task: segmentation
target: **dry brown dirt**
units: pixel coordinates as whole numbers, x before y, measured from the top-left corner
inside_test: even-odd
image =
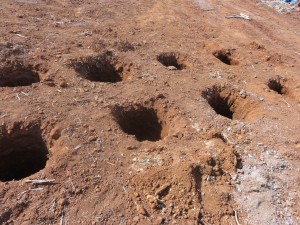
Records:
[[[0,8],[0,183],[0,224],[61,224],[280,224],[300,224],[299,212],[300,150],[300,42],[299,11],[282,14],[256,0],[235,1],[199,0],[132,0],[2,0]],[[241,13],[247,14],[252,20],[225,17]],[[45,184],[32,184],[29,180],[53,180]]]

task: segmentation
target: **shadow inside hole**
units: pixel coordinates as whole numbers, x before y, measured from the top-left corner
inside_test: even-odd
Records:
[[[156,113],[154,109],[150,108],[142,107],[135,108],[133,107],[129,108],[116,107],[112,112],[117,122],[125,133],[135,136],[138,141],[146,141],[144,140],[153,141],[157,141],[162,139],[162,126]]]
[[[218,132],[218,133],[213,134],[212,136],[213,138],[217,138],[221,140],[225,143],[227,142],[227,141],[223,134]]]
[[[238,63],[238,61],[234,60],[232,57],[232,55],[230,51],[226,51],[222,50],[221,51],[217,51],[213,52],[213,55],[222,62],[227,65],[237,65]]]
[[[209,104],[214,110],[217,114],[221,115],[230,119],[234,118],[233,117],[234,112],[232,110],[231,112],[230,105],[228,103],[228,98],[221,97],[220,95],[216,95],[207,100]]]
[[[236,169],[242,169],[243,168],[243,164],[242,159],[238,158],[240,159],[237,159],[236,165]]]
[[[286,93],[286,89],[284,87],[281,83],[279,79],[270,79],[268,83],[268,87],[272,90],[276,92],[281,95],[282,95]]]
[[[26,69],[22,68],[24,69],[19,69],[15,70],[11,69],[12,70],[5,70],[1,72],[0,77],[0,87],[12,87],[25,86],[29,86],[34,83],[40,82],[40,78],[38,73],[29,69]]]
[[[122,72],[123,74],[123,67],[116,68],[115,63],[109,57],[104,54],[98,57],[90,57],[82,60],[82,61],[74,63],[75,70],[79,73],[79,75],[85,79],[96,82],[101,82],[114,83],[122,81],[123,79]]]
[[[209,104],[214,110],[216,113],[222,116],[226,117],[230,119],[233,119],[234,110],[233,112],[232,108],[233,103],[230,99],[230,94],[226,94],[222,93],[221,89],[217,86],[213,86],[212,88],[208,88],[208,89],[202,92],[202,97],[206,99]]]
[[[4,181],[19,180],[29,176],[39,171],[45,167],[48,159],[48,150],[42,138],[41,134],[39,130],[31,130],[33,131],[26,132],[22,131],[14,133],[11,135],[0,138],[0,156],[1,160],[0,169],[0,181]]]
[[[172,66],[176,68],[177,70],[181,70],[184,69],[185,66],[179,62],[177,57],[175,53],[163,53],[157,56],[157,60],[163,65],[167,67]]]

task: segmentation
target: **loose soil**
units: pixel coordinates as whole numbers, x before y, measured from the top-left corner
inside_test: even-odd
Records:
[[[0,91],[0,224],[62,224],[300,224],[300,172],[299,162],[300,158],[300,42],[299,11],[282,14],[258,1],[176,0],[129,1],[121,0],[2,0],[0,10]],[[27,180],[56,180],[45,185],[31,184]],[[252,20],[225,17],[241,13],[247,14]]]

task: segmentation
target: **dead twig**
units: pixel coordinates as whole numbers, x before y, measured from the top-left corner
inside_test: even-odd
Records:
[[[291,107],[289,103],[284,99],[283,100],[287,105],[289,109]]]
[[[65,222],[65,209],[64,207],[61,213],[61,216],[60,225],[64,225],[65,224],[64,220]]]
[[[56,180],[52,179],[49,179],[51,180],[26,180],[26,183],[39,184],[51,184]]]
[[[237,225],[241,225],[238,220],[237,210],[234,210],[236,223]]]
[[[69,182],[70,182],[74,192],[76,191],[76,189],[73,183],[71,178],[69,176]]]
[[[25,93],[26,92],[21,91],[22,94],[28,97],[30,97],[29,94]]]
[[[51,203],[51,205],[49,209],[50,211],[54,211],[55,210],[56,202],[56,198],[54,198]]]
[[[30,189],[22,192],[18,195],[23,195],[25,193],[32,191],[36,191],[43,190],[43,188],[33,188],[35,189]]]
[[[116,166],[116,165],[112,163],[107,161],[107,163],[111,165]]]
[[[0,115],[0,119],[8,116],[10,114],[5,114],[1,116]]]
[[[125,187],[123,185],[123,189],[127,197],[128,193]]]
[[[25,36],[20,34],[14,34],[17,36],[28,39],[29,38]]]
[[[251,18],[247,15],[243,13],[239,13],[241,14],[230,15],[232,16],[227,16],[224,18],[236,18],[248,20],[251,20]]]

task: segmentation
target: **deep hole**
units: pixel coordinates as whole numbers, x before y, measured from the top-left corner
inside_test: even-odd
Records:
[[[279,79],[270,79],[268,83],[268,87],[272,90],[278,93],[279,94],[285,94],[286,90],[285,92],[285,89],[281,83]]]
[[[139,141],[146,141],[144,140],[153,141],[157,141],[163,138],[162,135],[162,127],[161,122],[158,117],[154,109],[152,108],[148,108],[141,106],[137,107],[133,107],[127,108],[119,107],[115,107],[112,112],[116,120],[124,132],[131,135],[135,135],[136,139]]]
[[[31,84],[39,82],[40,80],[39,74],[36,72],[26,68],[12,69],[3,69],[0,73],[0,87],[9,87],[26,86],[30,86]]]
[[[177,57],[175,53],[163,53],[157,56],[157,60],[163,65],[167,67],[172,66],[176,68],[177,70],[181,70],[184,69],[185,66],[179,62]]]
[[[209,104],[214,110],[217,114],[221,115],[230,119],[234,118],[233,117],[234,111],[231,110],[231,107],[232,103],[230,103],[229,99],[230,95],[228,96],[223,96],[222,97],[221,92],[217,87],[213,87],[215,88],[209,89],[202,94]]]
[[[39,171],[44,168],[48,159],[48,151],[46,146],[41,135],[41,131],[37,128],[32,128],[30,129],[14,131],[14,132],[10,134],[4,134],[0,139],[0,157],[1,161],[0,166],[0,181],[4,181],[19,180],[29,176]]]
[[[237,159],[236,168],[237,169],[242,169],[243,168],[243,164],[242,159]]]
[[[217,51],[213,52],[213,55],[217,58],[222,62],[225,64],[230,65],[236,65],[239,63],[236,60],[232,59],[231,53],[230,51],[220,50],[222,51]]]
[[[83,59],[80,61],[75,62],[73,65],[80,76],[91,81],[100,82],[105,82],[114,83],[119,82],[123,80],[122,71],[123,73],[123,67],[116,68],[116,67],[115,63],[111,57],[106,54],[103,54],[97,57],[91,57]]]

